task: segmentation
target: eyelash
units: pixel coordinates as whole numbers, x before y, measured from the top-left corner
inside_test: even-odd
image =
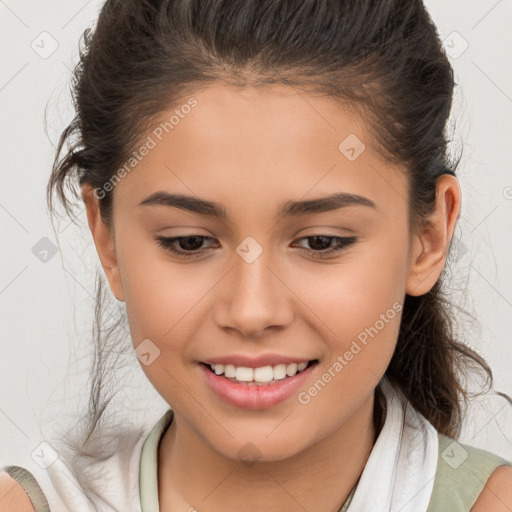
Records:
[[[303,250],[307,252],[314,258],[322,259],[345,251],[357,241],[357,237],[343,237],[318,234],[319,235],[312,235],[300,238],[298,240],[317,238],[326,238],[334,241],[338,241],[338,246],[327,250],[315,251],[302,248]],[[189,236],[175,237],[168,237],[156,236],[155,239],[159,245],[171,253],[181,258],[189,258],[198,257],[197,255],[201,251],[190,251],[188,252],[177,250],[173,247],[173,244],[178,241],[190,238],[200,238],[206,240],[214,240],[210,237],[199,235],[187,235]]]

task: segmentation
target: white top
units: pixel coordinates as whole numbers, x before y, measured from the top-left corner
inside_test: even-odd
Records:
[[[169,409],[151,429],[134,433],[119,441],[120,450],[108,459],[95,462],[91,469],[97,477],[93,483],[94,492],[88,496],[50,445],[44,442],[31,465],[26,467],[36,479],[50,507],[44,506],[44,497],[40,498],[43,504],[36,506],[36,512],[98,512],[158,512],[158,442],[172,420],[173,412]],[[362,512],[426,512],[432,492],[438,459],[438,433],[434,427],[408,404],[404,408],[404,397],[384,379],[379,383],[388,403],[385,421],[355,490],[351,493],[342,510]],[[25,490],[29,487],[23,474],[16,480],[24,482]],[[35,493],[39,489],[34,481]],[[33,502],[33,496],[27,491]]]
[[[148,435],[138,433],[120,440],[119,449],[113,456],[103,461],[94,462],[89,470],[97,476],[93,483],[93,492],[89,498],[62,459],[58,457],[56,450],[47,442],[42,443],[39,450],[35,451],[29,463],[24,465],[22,469],[27,469],[36,480],[40,488],[19,469],[13,469],[8,466],[1,467],[22,484],[29,495],[37,512],[132,512],[142,512],[139,491],[139,469],[142,447]]]
[[[349,511],[368,512],[427,512],[434,485],[438,461],[439,439],[437,430],[426,418],[413,408],[400,391],[393,388],[385,377],[380,384],[387,401],[387,411],[385,423],[376,441],[365,466],[350,506]]]

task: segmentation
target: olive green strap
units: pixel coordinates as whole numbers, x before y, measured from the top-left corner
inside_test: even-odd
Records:
[[[355,493],[356,489],[356,487],[354,487],[351,491],[343,505],[340,509],[339,512],[347,512],[350,504]]]
[[[34,476],[25,468],[18,466],[11,466],[13,465],[1,468],[6,472],[22,486],[29,498],[34,508],[35,512],[51,512],[48,502],[42,490]]]
[[[439,450],[438,463],[432,495],[427,512],[468,512],[474,504],[494,470],[501,466],[512,466],[511,462],[491,452],[465,444],[439,433]]]

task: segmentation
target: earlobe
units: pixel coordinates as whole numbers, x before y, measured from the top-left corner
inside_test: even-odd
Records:
[[[98,255],[113,294],[120,301],[124,301],[124,294],[115,249],[113,229],[105,223],[101,217],[99,207],[99,200],[95,197],[93,188],[87,184],[82,185],[82,198],[84,202],[86,210],[88,222]]]
[[[419,296],[428,292],[436,283],[443,269],[446,260],[447,254],[460,209],[461,199],[460,187],[456,177],[445,174],[438,178],[436,189],[436,204],[425,225],[414,238],[406,283],[406,293],[413,296]]]

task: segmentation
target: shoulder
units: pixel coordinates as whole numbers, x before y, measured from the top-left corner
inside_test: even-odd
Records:
[[[512,466],[499,466],[492,474],[488,480],[470,512],[485,512],[489,511],[498,512],[510,512],[512,509]]]
[[[505,459],[491,452],[464,443],[439,433],[439,443],[438,462],[428,512],[444,512],[448,510],[455,512],[469,511],[476,512],[498,511],[508,512],[512,511],[512,507],[509,503],[512,486],[511,478],[512,462]],[[504,508],[498,508],[495,503],[501,503]]]
[[[34,509],[28,496],[23,487],[5,471],[0,471],[0,512],[11,512],[15,510],[18,512],[34,512]]]

